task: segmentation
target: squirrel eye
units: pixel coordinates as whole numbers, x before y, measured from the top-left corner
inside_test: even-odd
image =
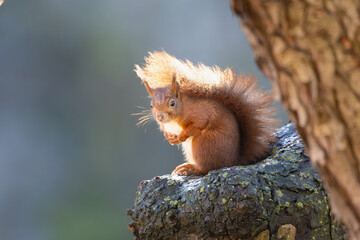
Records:
[[[150,102],[150,107],[153,108],[152,102],[151,104]]]
[[[171,108],[172,107],[175,106],[175,100],[171,100],[170,103]]]

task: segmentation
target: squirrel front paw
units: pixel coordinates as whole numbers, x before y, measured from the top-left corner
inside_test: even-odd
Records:
[[[172,174],[183,175],[181,176],[196,175],[204,175],[204,173],[197,169],[194,164],[190,163],[184,163],[178,166],[173,170]]]
[[[180,143],[182,142],[178,135],[166,132],[164,132],[164,135],[165,137],[171,145],[175,145]]]

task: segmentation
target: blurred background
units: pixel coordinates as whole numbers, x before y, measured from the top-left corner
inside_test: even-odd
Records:
[[[132,207],[137,186],[142,180],[170,173],[182,160],[181,151],[167,143],[154,122],[143,128],[136,128],[137,117],[130,115],[141,110],[137,106],[150,106],[146,91],[133,71],[134,64],[143,64],[146,52],[163,49],[180,59],[223,67],[232,66],[236,72],[254,73],[260,80],[260,87],[270,89],[270,82],[265,79],[255,64],[254,57],[247,40],[240,27],[238,18],[230,11],[229,1],[208,0],[184,1],[148,0],[121,0],[87,1],[53,0],[11,1],[7,0],[0,8],[0,240],[50,240],[54,239],[79,240],[133,239],[127,224],[131,221],[125,210]],[[286,114],[280,109],[279,116],[284,124],[287,120]]]

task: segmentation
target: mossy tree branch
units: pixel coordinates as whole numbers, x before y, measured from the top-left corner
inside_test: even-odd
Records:
[[[253,239],[263,237],[262,239],[280,239],[283,230],[282,225],[289,224],[295,226],[297,239],[343,239],[344,230],[334,222],[331,216],[327,196],[319,177],[307,158],[293,124],[288,124],[277,132],[279,140],[274,146],[272,155],[265,160],[255,165],[226,168],[211,172],[203,177],[187,177],[171,175],[156,177],[151,180],[144,181],[139,185],[134,206],[128,213],[132,219],[132,223],[129,225],[137,239]]]

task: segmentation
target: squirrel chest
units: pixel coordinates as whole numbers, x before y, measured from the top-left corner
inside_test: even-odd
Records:
[[[163,126],[162,126],[164,130],[165,131],[169,133],[170,133],[178,135],[182,132],[182,128],[178,123],[174,121],[169,121],[171,122],[163,123]]]
[[[189,163],[193,163],[194,162],[193,158],[192,145],[193,138],[192,136],[188,138],[187,138],[185,142],[182,143],[182,149],[184,154],[186,158]],[[178,135],[182,132],[182,128],[178,123],[174,121],[169,121],[171,122],[165,123],[162,126],[164,131],[174,134]]]

